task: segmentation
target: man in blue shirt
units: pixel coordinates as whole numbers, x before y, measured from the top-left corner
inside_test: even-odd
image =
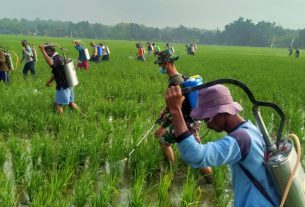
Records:
[[[173,86],[167,89],[165,97],[168,108],[172,116],[178,148],[181,154],[183,160],[195,168],[199,168],[207,166],[216,166],[228,164],[232,172],[232,184],[234,195],[234,207],[255,207],[253,206],[266,207],[279,206],[279,196],[264,164],[265,143],[260,132],[250,121],[246,121],[239,114],[242,110],[241,105],[233,101],[232,97],[228,88],[222,85],[216,85],[199,91],[199,96],[198,107],[191,112],[191,116],[196,120],[203,120],[209,128],[219,132],[225,131],[227,135],[216,141],[205,144],[198,143],[188,129],[185,123],[181,109],[184,97],[179,86]],[[252,174],[265,190],[265,194],[256,187],[242,168],[245,169]]]
[[[78,62],[77,68],[78,67],[80,69],[84,68],[87,72],[89,68],[89,63],[86,57],[85,53],[85,49],[81,44],[80,40],[76,40],[74,41],[73,42],[74,46],[79,53]]]

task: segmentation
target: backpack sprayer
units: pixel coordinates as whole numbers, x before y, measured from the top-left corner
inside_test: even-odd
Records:
[[[282,196],[281,207],[285,205],[285,207],[305,207],[305,176],[304,171],[300,163],[301,155],[301,147],[298,138],[294,135],[290,135],[286,138],[282,138],[282,134],[285,121],[285,115],[279,106],[270,102],[257,101],[248,87],[239,81],[232,79],[221,79],[213,81],[204,84],[192,87],[187,87],[182,89],[182,93],[186,95],[192,92],[218,84],[223,84],[227,83],[235,85],[243,89],[248,96],[253,105],[252,111],[264,140],[266,146],[265,159],[264,163],[274,182],[278,191]],[[272,141],[260,113],[259,107],[271,107],[278,113],[281,119],[279,129],[278,127],[276,142]],[[289,138],[295,139],[297,147],[297,153],[292,142]]]
[[[78,80],[74,65],[72,59],[66,57],[64,50],[61,46],[60,48],[63,54],[64,62],[64,68],[65,76],[66,76],[69,87],[73,87],[79,84]]]
[[[35,62],[37,62],[38,61],[38,57],[36,49],[33,44],[28,43],[28,44],[32,50],[32,57]]]
[[[157,120],[153,125],[140,140],[131,151],[123,160],[127,161],[128,159],[131,155],[142,142],[149,134],[153,129],[156,125],[161,123],[163,119],[168,113],[168,111],[165,111]],[[195,75],[190,77],[182,83],[183,87],[198,86],[202,84],[203,82],[203,81],[202,77],[198,75]],[[190,105],[191,109],[196,108],[197,104],[198,96],[198,91],[194,90],[195,91],[190,91],[187,95]]]
[[[85,43],[83,41],[79,41],[80,43],[84,45],[84,53],[87,60],[90,60],[90,56],[88,48],[87,48]]]
[[[78,80],[74,65],[72,59],[68,58],[67,59],[64,50],[65,49],[58,44],[50,43],[48,43],[50,44],[46,44],[45,47],[47,46],[51,46],[55,47],[55,46],[59,47],[62,52],[64,61],[64,71],[68,84],[69,87],[73,87],[79,84]]]
[[[15,68],[14,66],[12,57],[10,53],[11,52],[15,55],[16,59],[16,63],[15,64],[17,69],[18,67],[18,62],[19,58],[17,54],[12,50],[7,49],[9,48],[4,48],[0,47],[0,49],[4,52],[6,60],[7,65],[10,71],[11,69],[12,71],[16,69]]]

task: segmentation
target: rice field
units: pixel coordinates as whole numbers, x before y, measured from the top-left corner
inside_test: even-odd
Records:
[[[75,101],[85,115],[66,109],[63,115],[54,114],[53,101],[56,86],[48,88],[44,87],[51,74],[51,70],[44,60],[38,48],[38,61],[36,65],[37,76],[24,79],[22,75],[23,65],[18,64],[17,70],[11,72],[11,84],[7,85],[0,83],[0,166],[0,206],[30,206],[34,207],[47,206],[87,207],[128,206],[132,207],[151,206],[165,207],[170,206],[211,206],[224,207],[232,205],[232,194],[230,188],[230,173],[226,166],[214,167],[214,185],[207,184],[198,170],[189,168],[180,158],[176,146],[174,148],[178,161],[171,166],[166,160],[152,132],[135,151],[127,161],[123,160],[143,136],[153,125],[165,104],[163,95],[167,84],[167,77],[159,73],[158,65],[153,64],[155,57],[146,55],[147,62],[138,62],[135,57],[136,53],[135,41],[126,41],[104,40],[111,50],[110,61],[97,64],[91,63],[88,72],[79,69],[77,73],[80,84],[75,87]],[[301,58],[289,57],[287,48],[260,48],[199,45],[196,56],[186,55],[184,44],[173,43],[176,53],[181,58],[175,63],[179,72],[188,76],[200,74],[206,82],[222,78],[238,79],[250,88],[258,100],[274,102],[281,107],[287,118],[283,134],[294,133],[298,135],[304,150],[305,142],[305,92],[305,59],[301,54]],[[1,46],[7,46],[21,57],[21,40],[26,39],[35,46],[47,42],[56,42],[65,48],[67,56],[71,57],[76,65],[78,54],[72,44],[72,39],[64,38],[9,36],[1,35],[0,40]],[[251,103],[242,90],[234,86],[229,86],[236,101],[240,102],[244,109],[241,115],[255,122],[251,112]],[[279,122],[277,114],[269,108],[261,111],[266,125],[271,135],[275,135]],[[220,134],[210,132],[202,141],[207,142],[221,138]],[[201,136],[208,130],[202,124]],[[89,48],[89,40],[83,39]],[[157,43],[163,48],[166,43]]]

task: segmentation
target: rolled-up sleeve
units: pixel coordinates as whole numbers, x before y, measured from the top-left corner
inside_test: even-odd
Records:
[[[206,144],[201,144],[196,141],[194,136],[190,135],[189,137],[178,143],[178,148],[181,154],[183,160],[194,168],[199,168],[209,166],[216,166],[224,164],[230,164],[239,161],[241,158],[240,148],[236,140],[230,136],[226,136],[221,139],[214,142],[210,142]]]

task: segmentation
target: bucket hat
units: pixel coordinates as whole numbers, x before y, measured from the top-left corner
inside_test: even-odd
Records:
[[[168,49],[158,52],[157,56],[157,60],[153,63],[157,64],[161,64],[167,62],[171,62],[177,60],[178,60],[179,56],[174,56],[172,52]]]
[[[190,116],[196,120],[202,120],[207,118],[211,118],[221,113],[226,113],[234,115],[237,114],[243,110],[242,106],[238,103],[234,102],[229,90],[226,86],[218,84],[214,86],[203,89],[199,91],[198,104],[197,108],[193,109]]]

